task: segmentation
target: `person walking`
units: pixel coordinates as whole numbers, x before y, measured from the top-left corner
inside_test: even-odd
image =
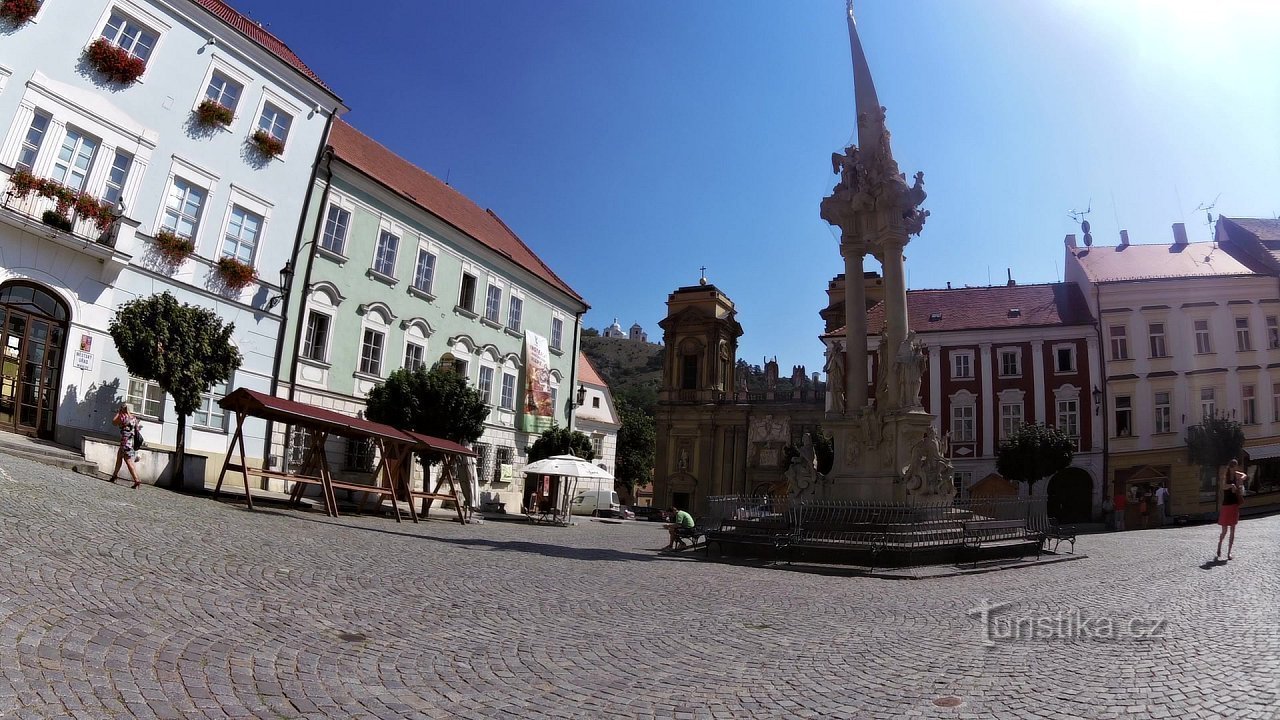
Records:
[[[116,414],[110,422],[120,429],[120,444],[117,451],[116,464],[112,474],[108,481],[114,483],[120,471],[121,465],[124,464],[133,480],[132,489],[137,489],[141,483],[138,477],[135,464],[137,456],[134,444],[135,435],[141,423],[136,416],[132,414],[127,403],[121,403]]]
[[[1149,509],[1149,494],[1144,491],[1139,495],[1138,509],[1141,520],[1141,525],[1143,529],[1148,529]]]
[[[1115,519],[1115,531],[1121,531],[1125,530],[1125,518],[1127,498],[1124,490],[1118,488],[1115,493],[1113,503]]]
[[[1169,508],[1168,490],[1164,483],[1160,483],[1155,492],[1155,498],[1159,523],[1163,526],[1168,524],[1171,516]]]
[[[1235,531],[1238,521],[1245,477],[1245,473],[1239,471],[1238,461],[1233,459],[1228,464],[1218,521],[1221,530],[1215,555],[1215,561],[1220,559],[1222,542],[1223,538],[1227,536],[1229,531],[1227,560],[1232,559]]]

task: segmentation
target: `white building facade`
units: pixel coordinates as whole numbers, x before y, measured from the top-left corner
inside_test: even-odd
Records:
[[[575,429],[588,436],[591,440],[595,456],[593,462],[616,476],[617,466],[617,439],[621,424],[617,409],[608,386],[586,355],[579,353],[578,360],[579,404],[574,413]]]

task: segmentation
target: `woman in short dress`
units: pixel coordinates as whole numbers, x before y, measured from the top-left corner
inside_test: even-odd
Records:
[[[120,429],[120,443],[117,453],[117,461],[109,482],[114,483],[120,470],[122,463],[126,466],[133,480],[132,489],[136,489],[141,484],[136,471],[135,462],[137,456],[134,447],[134,438],[139,422],[138,417],[132,414],[127,403],[121,403],[116,414],[110,422]]]
[[[1229,532],[1227,560],[1232,559],[1232,552],[1234,541],[1235,529],[1239,519],[1240,505],[1244,492],[1244,481],[1247,475],[1240,471],[1238,461],[1233,459],[1228,464],[1221,507],[1218,522],[1221,527],[1221,531],[1215,556],[1215,560],[1220,559],[1222,540]]]

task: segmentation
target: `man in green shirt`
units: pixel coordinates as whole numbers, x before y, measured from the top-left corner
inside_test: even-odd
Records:
[[[683,549],[685,545],[681,536],[682,531],[692,530],[695,526],[695,522],[692,516],[685,510],[673,507],[674,523],[666,525],[670,536],[669,544],[663,550],[679,549]]]

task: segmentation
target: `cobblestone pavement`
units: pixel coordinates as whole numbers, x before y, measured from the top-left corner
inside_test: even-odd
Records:
[[[465,527],[440,521],[417,525],[370,517],[326,518],[318,513],[260,510],[145,487],[137,491],[0,455],[0,717],[9,718],[227,717],[460,718],[529,717],[576,718],[958,718],[1278,718],[1280,703],[1280,517],[1243,521],[1236,560],[1206,568],[1217,530],[1210,526],[1084,537],[1085,560],[990,574],[915,581],[842,578],[701,562],[656,554],[665,537],[657,523],[586,523],[563,529],[494,522]],[[986,622],[972,609],[1009,601]]]

